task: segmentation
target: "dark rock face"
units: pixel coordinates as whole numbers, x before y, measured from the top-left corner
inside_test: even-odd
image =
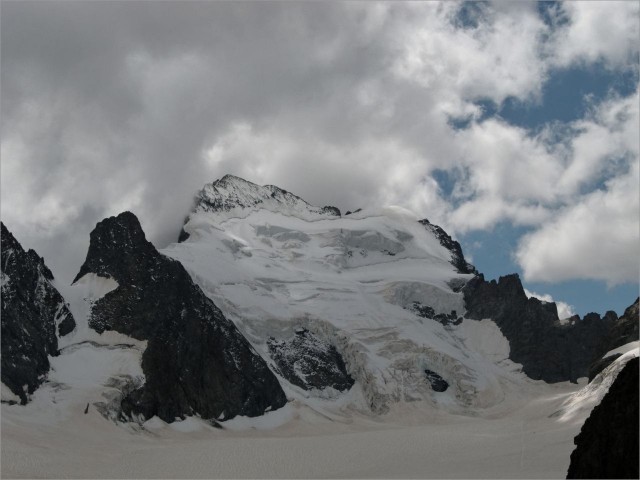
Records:
[[[434,309],[429,306],[421,304],[420,302],[414,301],[412,304],[412,308],[415,313],[420,317],[425,318],[432,319],[444,325],[458,325],[463,322],[463,318],[458,316],[456,311],[452,310],[449,314],[436,314]]]
[[[269,352],[282,376],[295,385],[306,390],[315,389],[323,389],[330,387],[340,391],[345,391],[350,389],[354,383],[353,378],[347,373],[344,361],[342,357],[335,347],[307,330],[303,328],[299,328],[291,339],[285,340],[280,340],[270,337],[267,343]]]
[[[178,238],[178,243],[181,243],[187,240],[190,236],[184,229],[185,228],[181,228]]]
[[[460,244],[454,240],[440,227],[430,223],[428,219],[418,220],[426,228],[433,233],[443,246],[449,250],[452,256],[451,263],[457,269],[458,273],[467,274],[477,273],[475,267],[467,262],[464,257]]]
[[[183,229],[185,228],[181,228],[179,234],[178,239],[178,243],[180,243],[185,241],[191,236]],[[189,216],[186,216],[183,222],[183,225],[187,223],[189,220]]]
[[[117,280],[119,287],[98,300],[93,306],[89,325],[97,331],[114,330],[138,339],[148,341],[142,360],[142,368],[146,378],[145,384],[127,395],[120,405],[125,416],[140,415],[148,419],[155,415],[168,422],[195,413],[206,419],[227,419],[238,415],[255,416],[263,414],[266,410],[281,408],[286,402],[286,398],[276,378],[266,364],[237,329],[193,282],[180,263],[160,254],[146,238],[136,217],[128,211],[116,216],[108,218],[99,223],[91,234],[89,252],[75,280],[90,272]]]
[[[604,343],[602,350],[602,355],[608,352],[628,343],[639,340],[639,298],[634,303],[626,309],[624,313],[619,319],[614,312],[607,312],[605,319],[608,315],[612,320],[612,328]],[[612,363],[612,362],[622,354],[615,354],[604,358],[598,358],[591,366],[589,370],[589,382],[599,373]]]
[[[2,264],[1,279],[2,286],[1,323],[1,381],[10,388],[12,392],[20,397],[22,404],[26,404],[29,397],[43,381],[50,368],[48,355],[58,356],[58,344],[56,334],[56,325],[60,336],[70,333],[75,327],[75,322],[67,304],[51,282],[54,276],[34,250],[25,251],[3,223],[1,229],[1,260]]]
[[[615,322],[611,332],[609,341],[607,347],[609,350],[614,349],[630,342],[639,340],[639,308],[640,298],[638,298],[632,305],[627,308],[622,316]]]
[[[448,382],[439,375],[433,371],[425,368],[424,372],[427,379],[431,385],[432,389],[436,392],[443,392],[447,390],[449,386]]]
[[[322,209],[322,213],[323,213],[339,217],[341,216],[341,212],[340,211],[337,207],[331,206],[324,206]]]
[[[603,354],[603,343],[610,331],[613,323],[611,316],[607,316],[602,320],[598,314],[590,314],[580,321],[571,321],[565,325],[560,324],[555,303],[546,303],[534,298],[527,298],[519,278],[517,274],[500,277],[499,281],[485,281],[481,273],[468,282],[463,289],[465,303],[467,310],[466,317],[472,319],[492,318],[510,343],[510,359],[523,365],[523,372],[533,379],[539,379],[549,382],[571,381],[576,382],[578,378],[587,376],[591,363]]]
[[[620,372],[599,405],[594,408],[578,435],[574,440],[576,447],[572,453],[567,478],[606,478],[639,479],[639,396],[638,392],[639,374],[639,359],[635,358],[628,362]]]

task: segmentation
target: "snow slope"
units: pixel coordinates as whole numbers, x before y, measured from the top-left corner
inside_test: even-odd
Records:
[[[2,478],[565,478],[573,445],[572,441],[584,419],[575,418],[570,422],[560,422],[548,416],[568,397],[574,387],[566,384],[556,384],[526,391],[529,399],[508,415],[497,415],[489,418],[452,415],[436,411],[427,412],[406,404],[394,412],[379,418],[372,418],[353,413],[328,417],[309,407],[290,404],[276,421],[266,425],[267,429],[252,429],[247,421],[244,429],[215,429],[193,418],[169,425],[149,422],[143,431],[108,422],[92,409],[86,416],[80,411],[55,423],[30,425],[27,410],[34,407],[3,406]],[[255,418],[252,424],[260,426],[269,417]]]
[[[357,383],[345,395],[335,391],[305,391],[279,377],[289,397],[307,403],[311,398],[336,401],[336,408],[349,408],[368,413],[383,413],[399,402],[419,402],[427,408],[443,408],[452,413],[468,413],[499,404],[511,391],[518,392],[524,383],[531,383],[508,358],[508,343],[493,322],[466,320],[459,325],[447,324],[418,316],[413,308],[414,302],[432,308],[435,314],[464,314],[463,295],[455,290],[472,276],[458,273],[451,263],[451,251],[442,246],[431,230],[418,223],[415,215],[403,209],[392,207],[375,211],[365,209],[348,216],[332,216],[294,196],[285,201],[281,199],[281,190],[271,186],[262,187],[228,175],[201,190],[195,209],[183,229],[188,235],[187,241],[169,246],[162,253],[180,261],[203,290],[243,332],[265,359],[270,360],[266,339],[287,339],[300,327],[304,327],[334,344],[344,358],[348,371]],[[433,391],[423,372],[427,369],[441,376],[451,386],[444,392]]]
[[[91,304],[119,285],[114,280],[88,274],[69,287],[56,282],[55,286],[69,303],[70,309],[76,320],[76,328],[69,334],[59,339],[60,356],[49,357],[51,367],[47,382],[35,392],[30,403],[24,409],[28,414],[28,424],[37,425],[59,422],[85,410],[89,403],[91,410],[98,409],[108,416],[113,415],[115,408],[111,404],[119,401],[123,390],[128,385],[141,385],[144,381],[144,375],[140,365],[142,353],[146,347],[146,341],[139,341],[114,331],[110,331],[99,334],[88,326]],[[3,420],[12,414],[5,410],[3,405]]]

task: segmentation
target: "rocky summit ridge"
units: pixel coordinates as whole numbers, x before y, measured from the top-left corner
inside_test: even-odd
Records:
[[[310,204],[298,196],[292,193],[273,185],[267,185],[261,186],[233,175],[228,174],[203,187],[197,194],[194,200],[194,207],[191,213],[218,213],[230,215],[243,215],[250,211],[263,209],[302,216],[310,219],[328,217],[340,217],[341,213],[338,208],[331,206],[317,207]],[[182,229],[178,241],[185,241],[189,235]]]

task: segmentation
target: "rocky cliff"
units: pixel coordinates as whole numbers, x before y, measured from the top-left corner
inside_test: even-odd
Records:
[[[147,241],[137,218],[129,211],[114,217],[110,217],[97,224],[93,232],[87,257],[75,280],[89,273],[114,279],[119,286],[98,300],[93,306],[89,325],[97,331],[114,330],[140,340],[148,340],[147,347],[142,357],[142,368],[146,378],[145,384],[127,395],[121,403],[124,416],[141,415],[147,419],[155,415],[168,422],[189,415],[198,415],[206,419],[227,419],[237,415],[256,416],[281,407],[286,403],[286,398],[276,378],[245,338],[193,281],[180,263],[162,255]]]
[[[626,309],[623,315],[619,318],[614,319],[612,327],[601,349],[601,355],[606,355],[606,353],[628,343],[639,340],[639,298],[634,303]],[[589,369],[589,381],[590,381],[622,354],[619,353],[600,358],[599,356]]]
[[[428,230],[432,232],[444,247],[451,251],[452,257],[451,263],[457,269],[458,273],[466,274],[477,273],[476,268],[465,260],[460,244],[456,241],[439,226],[434,224],[430,223],[428,219],[423,219],[418,222],[426,227]]]
[[[574,441],[576,448],[572,453],[567,478],[614,478],[635,479],[639,478],[639,438],[638,434],[639,416],[639,396],[638,392],[639,374],[639,359],[636,357],[629,361],[620,372],[601,402],[593,410]]]
[[[50,368],[48,356],[56,356],[58,352],[58,336],[68,335],[75,327],[75,321],[66,303],[52,283],[54,277],[42,258],[33,250],[25,251],[5,225],[1,223],[1,290],[2,294],[1,315],[1,380],[13,393],[19,397],[22,404],[28,403],[28,395],[32,394],[45,378]]]
[[[510,343],[510,359],[523,365],[523,370],[529,377],[550,382],[570,381],[576,382],[578,378],[588,376],[590,365],[606,351],[605,340],[612,329],[615,318],[609,314],[602,318],[597,314],[588,314],[582,319],[560,324],[555,303],[542,302],[536,298],[527,298],[517,273],[502,277],[497,281],[486,282],[482,273],[468,282],[463,289],[467,318],[479,320],[486,318],[492,318]]]

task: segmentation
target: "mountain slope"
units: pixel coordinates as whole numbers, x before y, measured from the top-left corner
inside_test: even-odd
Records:
[[[147,241],[136,217],[128,211],[98,223],[91,235],[91,241],[87,257],[75,280],[91,275],[113,279],[118,285],[92,304],[89,326],[99,333],[114,330],[138,340],[147,340],[141,363],[146,382],[126,393],[121,403],[123,414],[129,417],[142,416],[145,420],[156,416],[168,422],[189,415],[197,414],[206,419],[225,419],[239,415],[256,416],[285,405],[286,399],[277,381],[264,362],[233,325],[208,298],[203,295],[180,264],[158,253],[151,243]]]
[[[473,277],[474,268],[465,261],[459,246],[443,230],[397,207],[378,210],[364,209],[344,217],[328,215],[293,196],[290,203],[267,199],[254,204],[253,197],[263,198],[272,187],[260,187],[235,177],[225,177],[204,188],[206,202],[201,199],[183,228],[189,239],[164,249],[163,253],[181,262],[207,295],[233,320],[278,374],[288,395],[306,403],[311,397],[345,403],[366,411],[385,412],[400,402],[419,402],[459,411],[496,405],[524,379],[518,366],[509,361],[509,344],[492,321],[460,321],[465,309],[461,287]],[[319,340],[334,347],[355,383],[350,390],[333,389],[328,383],[308,389],[277,365],[282,362],[274,346],[291,341],[302,328]],[[434,388],[432,378],[439,378],[450,386],[444,391]]]
[[[603,353],[603,343],[613,325],[613,317],[594,315],[564,324],[559,321],[555,304],[528,298],[517,275],[504,276],[498,281],[486,281],[464,258],[461,247],[443,229],[398,208],[359,210],[344,217],[326,215],[323,208],[315,207],[296,196],[272,186],[259,186],[237,177],[227,176],[204,187],[183,229],[188,240],[166,248],[165,253],[182,262],[202,288],[235,321],[262,354],[278,364],[264,338],[271,335],[278,343],[294,337],[295,328],[308,328],[336,346],[371,409],[384,409],[403,398],[440,402],[447,396],[459,407],[497,402],[504,394],[504,381],[519,367],[503,362],[507,359],[522,365],[523,372],[535,381],[560,382],[587,376],[590,364]],[[492,347],[498,350],[474,352],[482,361],[471,361],[465,331],[479,329],[471,320],[490,319],[481,326],[506,345]],[[432,374],[453,385],[446,395],[436,395],[428,378]]]
[[[340,216],[340,210],[333,206],[318,207],[312,206],[299,197],[287,191],[272,185],[261,186],[232,175],[227,175],[206,186],[196,195],[195,204],[193,211],[197,213],[209,212],[234,216],[242,215],[262,209],[285,214],[289,214],[309,219],[324,217]],[[183,229],[180,235],[179,241],[185,241],[189,234]]]
[[[27,403],[29,397],[42,382],[49,371],[50,367],[48,356],[58,356],[58,337],[71,333],[75,327],[75,321],[65,301],[53,285],[53,275],[34,250],[25,251],[8,229],[1,223],[1,282],[2,296],[1,319],[1,376],[3,387],[3,399],[12,397],[5,389],[5,385],[23,404]]]

